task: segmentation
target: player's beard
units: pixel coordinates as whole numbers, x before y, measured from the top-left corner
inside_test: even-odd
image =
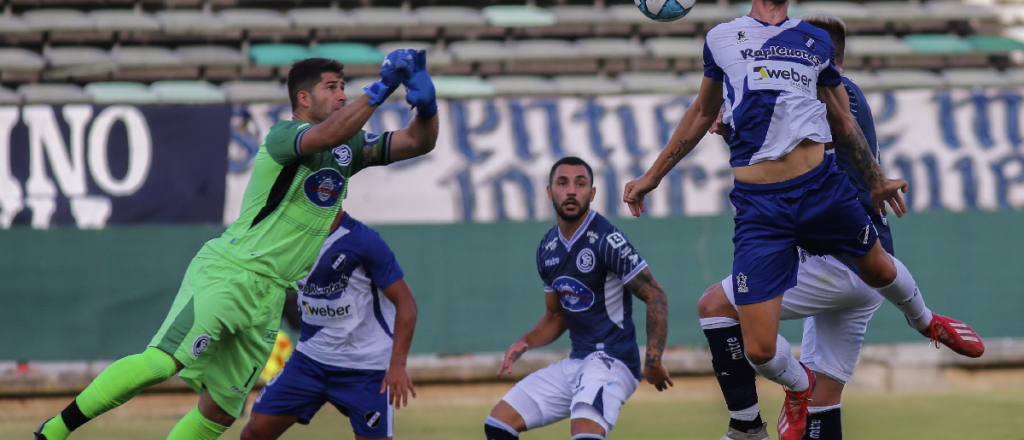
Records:
[[[321,123],[327,119],[332,115],[334,111],[330,102],[330,100],[326,100],[322,101],[313,96],[313,102],[311,108],[316,110],[312,116],[317,119],[317,123]]]
[[[570,223],[574,222],[583,216],[587,212],[589,211],[589,199],[572,198],[572,200],[576,202],[578,206],[576,214],[567,214],[564,209],[564,205],[566,201],[570,200],[568,197],[559,204],[553,204],[557,215],[562,220]]]

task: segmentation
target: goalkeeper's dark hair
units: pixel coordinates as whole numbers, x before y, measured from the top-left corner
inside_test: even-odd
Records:
[[[841,66],[844,59],[845,49],[845,45],[847,30],[844,21],[839,17],[831,13],[820,11],[809,11],[799,18],[811,25],[823,30],[828,33],[832,41],[835,51],[835,63]]]
[[[322,80],[322,73],[331,72],[344,76],[343,68],[343,64],[337,61],[323,58],[309,58],[293,63],[289,72],[287,82],[288,92],[293,112],[299,107],[298,98],[298,92],[303,91],[311,93],[316,85]]]
[[[549,185],[553,182],[554,175],[558,167],[562,165],[570,165],[574,166],[581,165],[585,167],[590,178],[591,186],[593,186],[593,172],[591,166],[582,159],[574,156],[568,156],[560,159],[552,165],[549,175]]]

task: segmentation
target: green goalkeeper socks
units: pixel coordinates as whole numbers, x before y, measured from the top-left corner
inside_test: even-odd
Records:
[[[181,419],[168,436],[166,440],[215,440],[229,428],[209,420],[202,415],[197,406]]]
[[[48,421],[41,428],[40,433],[48,440],[65,440],[70,433],[89,420],[125,403],[145,388],[165,381],[178,371],[173,358],[155,347],[149,347],[143,353],[129,356],[116,361],[95,378],[91,384],[59,415]]]

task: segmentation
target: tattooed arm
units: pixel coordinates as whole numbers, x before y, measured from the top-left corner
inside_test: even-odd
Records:
[[[668,329],[668,299],[661,286],[653,276],[649,268],[645,268],[625,284],[626,289],[646,303],[647,311],[646,319],[647,331],[647,345],[644,366],[644,377],[661,392],[674,384],[661,361],[666,344]]]
[[[877,210],[885,216],[886,212],[885,204],[888,203],[899,218],[907,211],[900,192],[905,193],[908,185],[906,181],[901,179],[887,179],[882,172],[880,166],[873,155],[861,128],[850,111],[849,97],[843,84],[835,87],[818,87],[818,99],[826,104],[828,121],[835,141],[845,152],[853,165],[860,171],[872,190],[871,198]]]
[[[695,102],[688,108],[666,146],[649,170],[642,176],[626,184],[622,200],[629,205],[632,214],[637,217],[645,211],[644,196],[656,187],[672,168],[696,146],[714,123],[724,100],[722,93],[722,82],[705,77]]]

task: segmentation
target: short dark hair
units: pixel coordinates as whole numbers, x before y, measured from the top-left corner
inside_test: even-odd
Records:
[[[827,32],[831,38],[835,51],[835,63],[841,66],[844,60],[845,48],[845,41],[847,30],[844,21],[839,17],[827,12],[819,11],[810,11],[799,17],[804,21],[811,25]]]
[[[553,183],[553,178],[557,168],[562,165],[570,165],[574,166],[581,165],[585,167],[591,181],[591,185],[593,185],[593,172],[591,166],[582,159],[574,156],[568,156],[560,159],[553,164],[550,170],[549,177],[549,184]]]
[[[343,64],[335,60],[320,58],[309,58],[293,63],[289,72],[287,83],[289,97],[293,111],[299,107],[298,100],[298,92],[303,91],[311,93],[313,89],[322,79],[322,73],[329,72],[336,73],[343,77]]]

